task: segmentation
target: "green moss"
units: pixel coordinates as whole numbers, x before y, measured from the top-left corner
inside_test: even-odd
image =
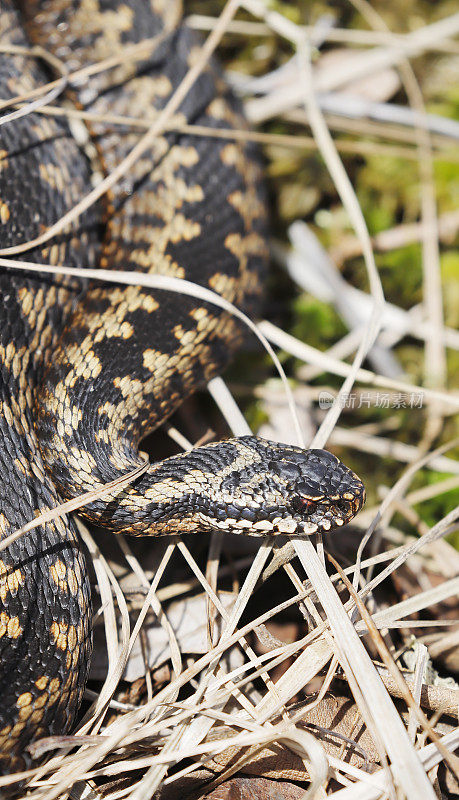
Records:
[[[450,512],[459,505],[459,487],[439,494],[414,506],[415,509],[423,521],[430,527],[434,525],[444,516]],[[412,486],[413,489],[428,486],[432,486],[445,480],[451,478],[451,474],[442,473],[425,469]]]
[[[376,254],[376,262],[384,288],[386,299],[407,310],[416,304],[422,301],[422,283],[423,279],[421,247],[417,244],[411,244],[405,247],[384,253]]]
[[[293,322],[290,333],[299,339],[319,349],[325,349],[329,347],[347,332],[346,328],[338,315],[331,306],[307,294],[303,293],[294,300],[292,305],[293,313]]]

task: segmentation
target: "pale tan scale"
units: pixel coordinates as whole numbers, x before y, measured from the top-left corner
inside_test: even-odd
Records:
[[[75,470],[81,470],[89,475],[93,474],[96,468],[96,462],[94,456],[86,451],[75,447],[72,447],[69,452],[69,465]]]
[[[52,580],[55,584],[63,593],[67,594],[68,587],[66,579],[66,573],[67,569],[65,564],[58,559],[50,568],[50,575]]]
[[[49,696],[48,693],[43,693],[34,699],[34,708],[37,709],[41,709],[47,704]]]
[[[59,690],[61,681],[58,677],[54,677],[56,678],[51,679],[49,683],[48,689],[50,693],[54,693],[58,691]]]
[[[9,221],[10,217],[10,211],[8,206],[5,202],[0,200],[0,223],[5,224]]]
[[[72,596],[77,596],[79,589],[74,570],[69,567],[67,574],[67,585],[70,592]]]
[[[31,704],[33,700],[33,695],[29,692],[25,692],[20,695],[17,699],[16,704],[18,708],[22,708]]]
[[[35,297],[33,293],[26,287],[21,287],[17,293],[17,298],[21,305],[24,316],[28,317],[35,303]]]
[[[14,424],[14,418],[11,412],[11,410],[8,404],[9,403],[1,403],[0,406],[0,411],[3,415],[10,428],[12,428]]]
[[[59,649],[63,651],[67,650],[67,637],[68,625],[63,622],[58,623],[53,621],[50,627],[50,634],[51,640],[55,645]]]
[[[11,529],[11,525],[10,523],[3,512],[0,512],[0,533],[2,537],[6,535],[7,532]],[[1,566],[0,568],[0,592],[1,590]],[[0,596],[1,598],[1,593]]]
[[[14,745],[14,739],[16,739],[24,729],[26,724],[25,722],[17,722],[13,727],[10,734],[11,738],[11,745],[9,749]]]
[[[13,462],[18,472],[22,473],[23,476],[27,476],[30,472],[31,470],[31,466],[28,462],[24,460],[24,461],[19,458],[16,458]]]
[[[144,384],[138,379],[133,379],[126,375],[121,378],[117,377],[113,379],[114,386],[120,390],[124,398],[128,399],[133,396],[140,396],[144,391]]]
[[[25,346],[16,351],[12,361],[12,373],[15,379],[22,378],[22,388],[20,385],[20,389],[25,387],[25,373],[27,369],[29,363],[30,357],[30,352]]]
[[[68,629],[67,638],[67,642],[69,650],[73,652],[77,646],[78,642],[78,638],[77,634],[76,629],[72,624]]]
[[[23,629],[20,624],[19,617],[11,617],[4,612],[0,612],[0,638],[6,635],[9,639],[17,639],[23,633]]]
[[[25,577],[23,573],[19,568],[13,569],[2,560],[0,560],[0,599],[4,604],[8,593],[16,593],[21,585],[22,587],[25,581]]]
[[[65,184],[61,170],[56,165],[50,164],[40,164],[40,176],[43,183],[47,183],[51,189],[61,192],[64,188]]]

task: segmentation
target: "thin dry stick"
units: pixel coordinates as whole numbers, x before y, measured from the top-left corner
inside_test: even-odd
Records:
[[[317,150],[315,138],[304,135],[277,134],[233,128],[221,129],[211,128],[206,126],[182,123],[178,121],[172,120],[164,126],[164,131],[175,131],[196,136],[241,141],[252,141],[262,144],[301,150]],[[155,118],[159,112],[149,111],[149,119],[111,114],[101,114],[79,110],[74,108],[45,105],[33,109],[44,115],[58,117],[65,117],[71,119],[80,119],[84,121],[118,126],[142,130],[148,130],[151,125],[151,118]],[[414,147],[408,146],[396,146],[379,142],[358,140],[354,141],[334,139],[337,150],[346,154],[379,154],[402,159],[418,160],[418,155]],[[459,156],[454,150],[444,151],[436,149],[433,154],[435,158],[454,162],[459,160]],[[20,102],[19,106],[32,110],[30,106],[24,106]]]
[[[338,131],[359,136],[365,135],[384,139],[411,146],[415,150],[412,131],[395,123],[385,123],[373,120],[356,119],[334,115],[330,112],[324,112],[329,128]],[[444,133],[430,133],[434,146],[440,149],[457,148],[457,139]],[[304,110],[294,109],[283,114],[283,118],[288,122],[303,124],[307,123],[307,116]]]
[[[404,47],[406,34],[400,33],[358,29],[347,29],[336,27],[325,28],[314,25],[310,26],[301,26],[302,31],[309,37],[313,45],[321,41],[336,42],[348,44],[358,44],[371,46],[380,44]],[[241,20],[233,20],[227,27],[226,33],[239,34],[246,36],[265,36],[271,33],[271,28],[263,23]],[[215,17],[197,14],[192,14],[186,18],[187,24],[193,28],[205,31],[212,30],[215,24]],[[459,44],[453,40],[443,39],[439,42],[431,41],[431,49],[446,52],[459,53]],[[429,43],[425,43],[428,49]]]
[[[424,680],[424,675],[429,656],[428,650],[426,646],[421,644],[418,649],[418,653],[417,657],[413,683],[413,699],[418,707],[420,704],[422,687]],[[416,741],[416,734],[418,725],[415,713],[410,708],[409,717],[408,733],[413,743]]]
[[[389,252],[421,240],[422,229],[426,223],[422,221],[413,223],[403,223],[381,231],[372,237],[372,243],[374,250],[381,252]],[[334,263],[340,265],[348,259],[361,255],[361,244],[355,237],[346,237],[330,249],[329,254]],[[459,210],[455,210],[442,214],[438,219],[438,232],[440,239],[449,242],[453,241],[459,229]]]

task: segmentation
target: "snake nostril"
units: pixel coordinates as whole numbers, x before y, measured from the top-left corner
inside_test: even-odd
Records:
[[[363,506],[365,495],[364,491],[355,492],[347,491],[339,498],[335,504],[335,506],[346,520],[349,521],[354,517]]]

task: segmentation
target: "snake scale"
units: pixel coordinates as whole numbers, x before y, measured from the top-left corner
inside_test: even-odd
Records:
[[[171,414],[184,397],[222,370],[241,340],[240,323],[215,306],[178,294],[1,268],[0,385],[0,535],[1,539],[45,510],[126,473],[139,464],[138,441]],[[251,144],[174,130],[160,136],[101,202],[82,214],[74,225],[26,255],[36,263],[154,272],[195,281],[252,314],[257,312],[267,262],[266,209],[259,154]],[[328,452],[280,445],[250,436],[213,443],[153,464],[132,485],[84,508],[84,516],[115,531],[145,536],[214,529],[257,535],[327,531],[350,520],[363,504],[364,490],[359,478]],[[72,519],[64,517],[33,530],[0,552],[0,772],[9,773],[31,764],[26,747],[31,741],[70,730],[84,690],[91,651],[91,601],[85,562]],[[1,45],[42,45],[72,72],[92,63],[119,56],[125,46],[156,36],[156,44],[142,60],[121,61],[72,86],[64,101],[97,115],[113,114],[154,120],[198,56],[199,40],[178,18],[181,12],[173,0],[27,0],[17,8],[9,0],[1,5]],[[1,247],[6,248],[36,238],[89,192],[95,168],[108,175],[138,141],[138,131],[94,119],[88,125],[91,153],[77,142],[65,118],[30,113],[0,126],[0,199]],[[244,128],[245,122],[215,63],[211,60],[184,99],[173,121],[222,129]],[[53,77],[39,59],[19,53],[2,53],[0,75],[2,101],[41,86]]]

